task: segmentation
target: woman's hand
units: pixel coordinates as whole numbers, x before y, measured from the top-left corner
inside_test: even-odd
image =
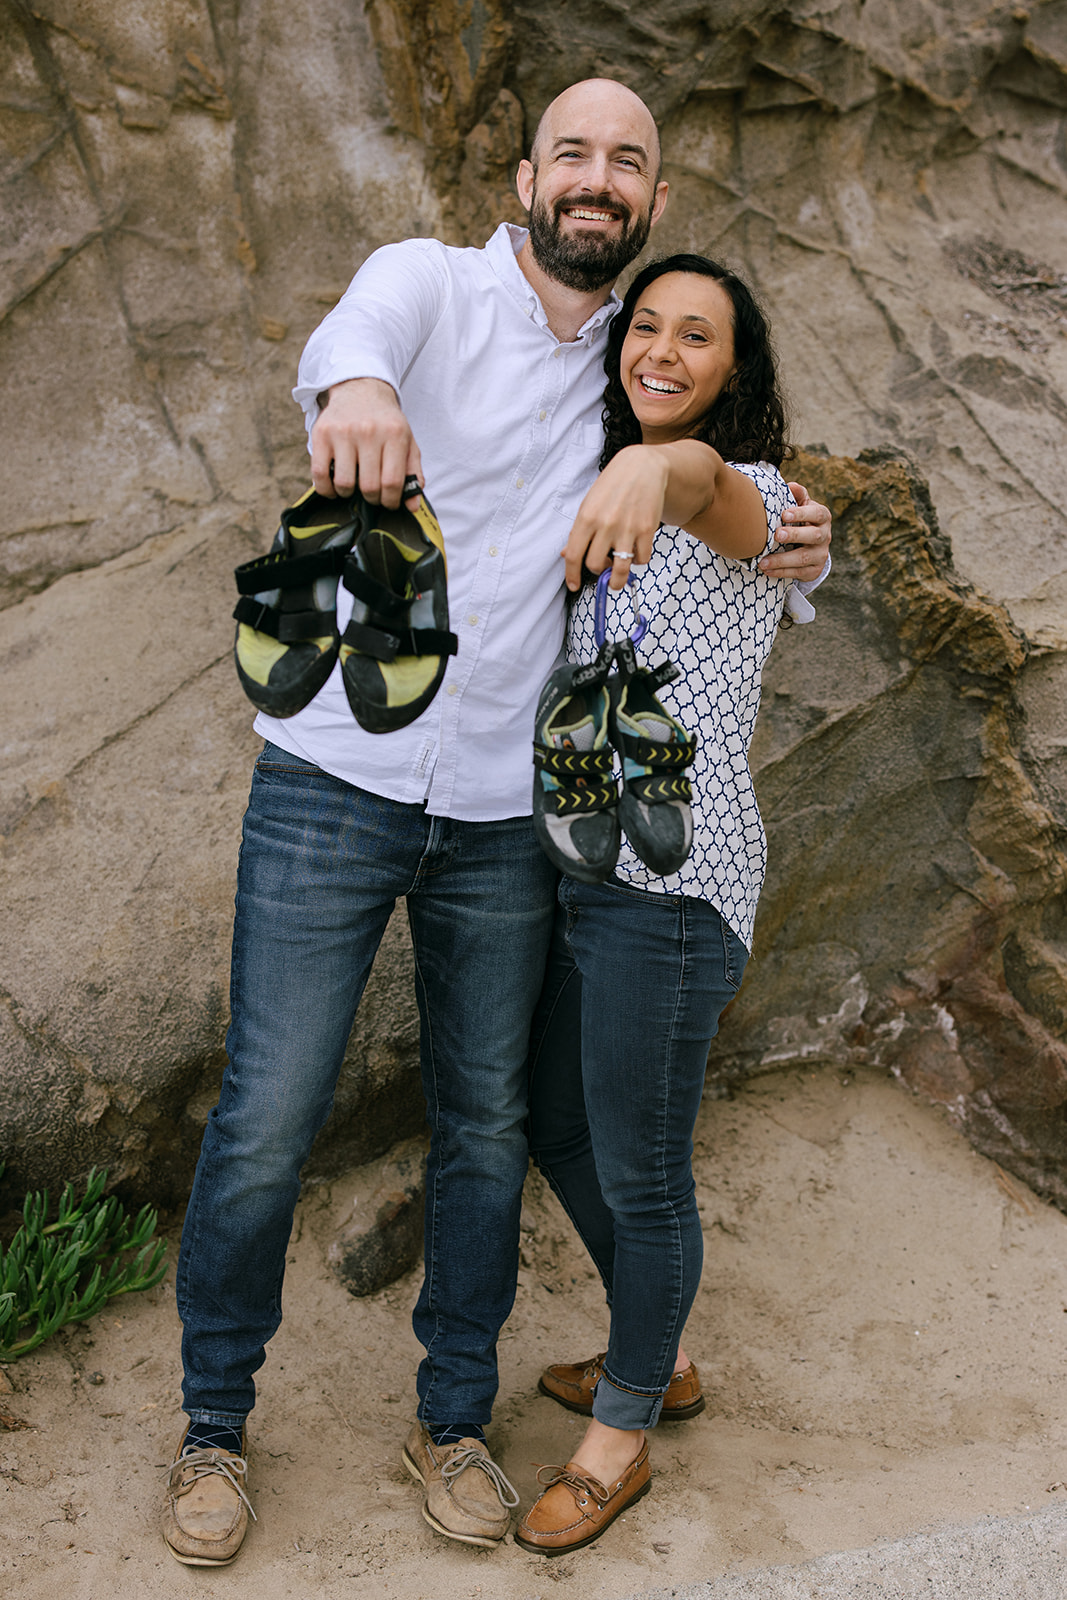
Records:
[[[605,467],[584,498],[564,549],[566,588],[575,592],[581,587],[583,566],[598,575],[611,565],[610,589],[617,591],[625,586],[632,563],[645,564],[651,557],[654,537],[664,517],[664,503],[669,480],[669,466],[655,447],[640,445],[623,448]]]
[[[575,592],[580,586],[582,564],[597,575],[612,566],[611,589],[623,588],[632,563],[646,563],[651,557],[654,537],[661,523],[677,526],[727,558],[745,560],[758,556],[767,542],[767,520],[763,499],[751,477],[730,467],[712,447],[693,438],[652,445],[644,444],[625,447],[609,462],[583,500],[564,552],[567,587]],[[814,508],[828,518],[825,507]],[[787,538],[797,537],[791,527]]]
[[[822,575],[829,553],[832,517],[828,508],[812,500],[803,486],[797,483],[788,483],[797,505],[785,507],[782,517],[783,526],[778,529],[776,537],[779,542],[797,547],[779,551],[762,558],[758,564],[760,571],[771,577],[811,582],[816,580]]]

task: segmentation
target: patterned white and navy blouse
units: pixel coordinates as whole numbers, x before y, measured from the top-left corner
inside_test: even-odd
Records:
[[[648,566],[635,569],[635,584],[608,602],[608,637],[630,632],[635,592],[649,628],[637,651],[640,663],[651,668],[670,658],[680,669],[681,677],[658,692],[661,702],[700,743],[692,769],[694,840],[689,857],[678,872],[661,878],[641,861],[624,835],[616,871],[622,881],[648,891],[709,900],[747,947],[751,948],[754,917],[766,865],[766,841],[747,758],[760,701],[762,667],[774,640],[789,584],[760,573],[755,560],[726,559],[679,528],[660,527]],[[567,659],[575,663],[595,659],[594,588],[586,585],[573,607],[568,630]],[[729,465],[751,477],[763,495],[769,530],[776,530],[791,493],[777,468],[765,463]],[[764,553],[778,548],[771,532]]]

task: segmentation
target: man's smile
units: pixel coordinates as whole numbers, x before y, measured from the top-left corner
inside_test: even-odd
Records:
[[[565,206],[561,208],[563,214],[576,219],[608,223],[620,220],[617,212],[587,207],[573,206]]]

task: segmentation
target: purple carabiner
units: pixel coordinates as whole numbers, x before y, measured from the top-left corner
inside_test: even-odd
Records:
[[[603,647],[606,642],[606,616],[608,587],[612,569],[608,567],[599,577],[596,588],[594,619],[595,638],[598,647]],[[638,609],[638,599],[634,594],[633,601],[634,631],[628,635],[630,642],[635,645],[641,642],[647,631],[648,622]],[[634,575],[631,571],[627,580],[627,587],[635,583]]]

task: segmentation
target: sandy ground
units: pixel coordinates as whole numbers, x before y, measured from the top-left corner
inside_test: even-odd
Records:
[[[543,1600],[556,1595],[618,1600],[776,1563],[791,1563],[977,1517],[1042,1511],[1067,1495],[1067,1220],[968,1147],[943,1117],[884,1077],[829,1070],[756,1079],[732,1102],[707,1102],[699,1123],[696,1171],[707,1245],[704,1281],[686,1340],[704,1375],[708,1412],[653,1435],[653,1491],[588,1551],[549,1562],[509,1544],[491,1553],[444,1542],[421,1521],[419,1491],[400,1467],[399,1450],[411,1418],[417,1348],[409,1324],[416,1274],[367,1301],[352,1300],[326,1270],[322,1242],[345,1196],[343,1183],[305,1194],[290,1253],[285,1322],[270,1351],[251,1428],[252,1491],[259,1518],[235,1567],[214,1572],[183,1568],[168,1555],[156,1530],[165,1468],[179,1433],[178,1327],[170,1284],[121,1302],[8,1369],[15,1390],[0,1397],[0,1408],[30,1427],[0,1433],[0,1592],[27,1600],[105,1600],[108,1596],[231,1597],[237,1600],[387,1596],[392,1600]],[[526,1195],[521,1292],[501,1344],[501,1395],[490,1443],[528,1504],[537,1463],[565,1460],[583,1424],[535,1391],[546,1361],[584,1357],[602,1347],[605,1321],[599,1289],[554,1201],[532,1175]]]

